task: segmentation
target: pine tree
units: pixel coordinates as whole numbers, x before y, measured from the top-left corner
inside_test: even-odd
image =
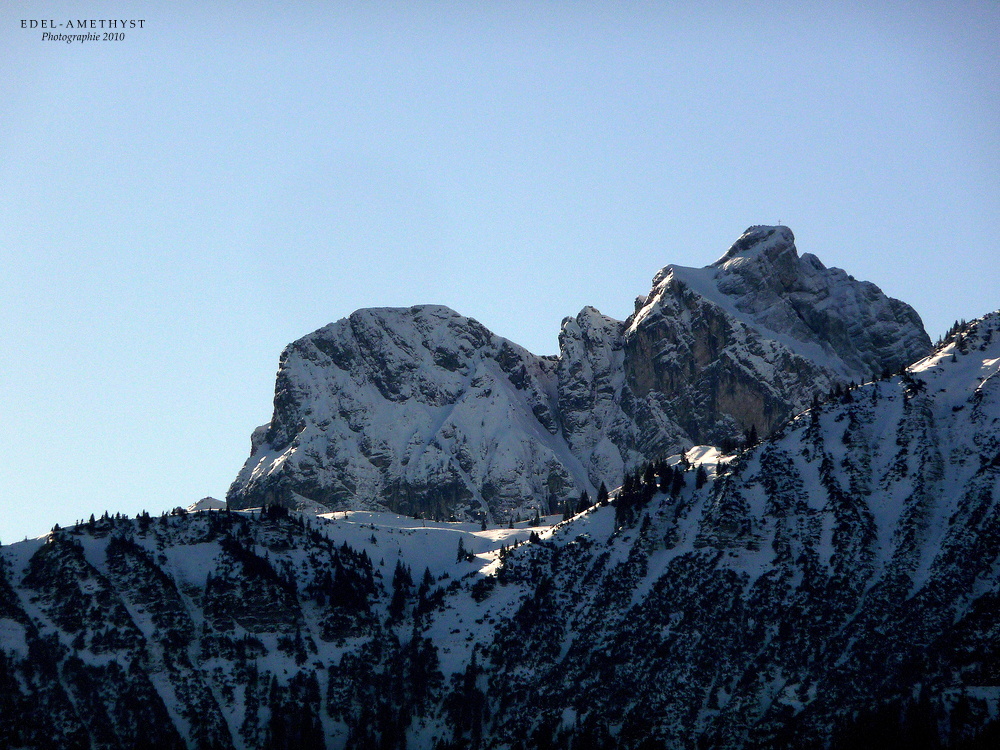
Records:
[[[685,477],[684,472],[675,469],[670,491],[671,496],[675,498],[678,496],[685,485]]]
[[[390,620],[395,621],[401,617],[412,585],[412,577],[409,568],[404,565],[401,560],[397,560],[393,578],[393,593],[389,608],[389,612]]]
[[[416,611],[418,615],[424,614],[429,608],[427,604],[427,600],[430,593],[431,588],[434,584],[434,577],[426,566],[417,595],[417,600]]]
[[[660,461],[657,468],[658,482],[658,488],[661,493],[669,493],[673,477],[673,469],[664,461]]]
[[[635,490],[634,483],[632,476],[627,474],[624,479],[620,494],[624,496],[629,497],[633,494]]]

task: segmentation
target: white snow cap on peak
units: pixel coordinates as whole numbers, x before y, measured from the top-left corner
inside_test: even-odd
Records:
[[[794,244],[795,238],[791,230],[785,226],[754,225],[750,227],[737,239],[726,253],[712,265],[720,266],[737,257],[748,258],[766,254],[774,256],[791,249],[795,253]]]
[[[224,510],[227,502],[208,496],[190,505],[185,509],[189,512],[195,512],[209,510]]]

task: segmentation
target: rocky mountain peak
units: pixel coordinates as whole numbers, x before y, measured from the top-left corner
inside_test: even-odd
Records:
[[[753,294],[770,298],[787,295],[810,287],[809,280],[828,271],[813,255],[799,257],[792,232],[788,227],[757,225],[747,229],[720,259],[701,270],[672,264],[664,267],[653,277],[651,293],[637,304],[636,313],[663,293],[664,287],[677,288],[692,288],[703,297],[714,286],[724,295],[738,298]],[[718,304],[719,298],[712,298]]]
[[[902,367],[930,352],[930,341],[913,309],[807,254],[799,256],[792,232],[785,226],[750,227],[716,263],[701,269],[670,265],[661,270],[626,322],[615,320],[589,306],[561,323],[559,357],[538,357],[448,308],[436,305],[360,310],[289,345],[281,357],[271,423],[252,437],[252,454],[228,494],[232,508],[278,503],[297,507],[320,506],[501,519],[557,511],[584,491],[594,494],[602,483],[611,488],[645,463],[700,444],[738,443],[751,429],[764,436],[811,402],[814,393]]]
[[[930,342],[918,314],[911,307],[884,294],[875,284],[857,280],[838,267],[827,268],[814,254],[798,254],[792,231],[786,226],[754,226],[749,228],[718,261],[702,269],[670,265],[656,275],[651,293],[630,321],[633,330],[646,318],[656,319],[656,310],[665,300],[692,293],[799,355],[815,361],[840,380],[867,379],[879,374],[886,367],[895,371],[929,350]]]
[[[790,254],[793,258],[797,256],[794,235],[790,228],[783,226],[754,225],[748,228],[719,260],[711,265],[716,266],[724,266],[730,262],[763,257],[773,262],[779,257]]]

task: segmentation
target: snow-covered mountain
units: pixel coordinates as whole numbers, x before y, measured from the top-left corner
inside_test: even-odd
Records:
[[[583,473],[561,437],[557,412],[556,361],[532,354],[445,307],[427,305],[405,309],[362,309],[293,343],[282,353],[272,421],[255,435],[253,452],[227,496],[234,509],[278,502],[296,507],[313,502],[329,508],[382,509],[447,518],[455,509],[486,512],[505,519],[520,506],[578,495]]]
[[[750,429],[762,436],[808,405],[814,394],[900,368],[930,351],[930,342],[915,311],[868,283],[855,280],[839,269],[827,269],[813,255],[798,256],[790,229],[782,227],[750,227],[717,263],[702,269],[667,266],[655,276],[650,294],[637,300],[635,313],[625,321],[612,320],[590,307],[562,323],[559,357],[539,357],[494,334],[475,321],[441,306],[361,310],[291,344],[281,356],[272,420],[253,434],[251,455],[228,493],[233,509],[280,503],[296,508],[379,509],[443,518],[485,517],[498,522],[553,511],[586,491],[593,497],[602,483],[611,488],[637,467],[694,445],[739,442]]]
[[[770,437],[726,462],[705,448],[629,477],[613,499],[550,527],[441,523],[359,511],[312,516],[276,507],[241,512],[209,511],[133,519],[107,518],[0,549],[0,747],[659,748],[793,748],[904,747],[996,747],[1000,725],[1000,311],[973,322],[904,373],[843,391],[774,429]]]

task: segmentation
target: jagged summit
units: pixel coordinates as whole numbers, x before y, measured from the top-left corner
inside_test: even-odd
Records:
[[[720,266],[739,257],[748,258],[760,255],[766,255],[773,259],[779,255],[790,252],[797,257],[797,253],[794,245],[795,238],[790,228],[783,226],[754,225],[748,228],[737,240],[723,256],[711,265]]]
[[[858,281],[839,268],[828,268],[813,254],[798,255],[792,231],[786,226],[751,226],[718,261],[702,269],[670,265],[655,275],[651,294],[630,321],[633,328],[654,311],[656,302],[685,288],[716,305],[732,317],[758,330],[767,338],[818,364],[841,380],[870,379],[887,367],[893,371],[911,362],[916,354],[928,351],[931,343],[916,312],[909,305],[888,297],[873,283]]]
[[[619,322],[588,306],[561,325],[559,357],[538,357],[446,307],[435,305],[360,310],[291,344],[281,356],[271,423],[253,434],[252,455],[228,492],[232,508],[276,502],[298,507],[350,508],[497,518],[553,512],[585,490],[593,496],[602,483],[612,488],[643,463],[697,445],[736,443],[751,429],[763,436],[808,405],[816,391],[827,391],[837,383],[868,380],[887,369],[896,370],[930,352],[930,341],[912,308],[808,254],[799,256],[789,228],[759,226],[748,229],[716,264],[700,269],[671,265],[661,270],[629,319]]]
[[[786,268],[794,264],[799,258],[793,232],[786,226],[755,225],[748,228],[730,247],[725,254],[705,269],[717,268],[726,271],[734,272],[746,265],[772,270]],[[652,286],[654,290],[677,270],[687,268],[670,263],[653,276]],[[815,256],[803,256],[813,260]]]

